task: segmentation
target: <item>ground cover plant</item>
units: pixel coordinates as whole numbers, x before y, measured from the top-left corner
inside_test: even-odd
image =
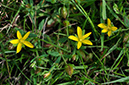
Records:
[[[125,85],[129,84],[129,47],[129,0],[1,0],[0,3],[0,58],[0,84],[3,85],[105,85]]]

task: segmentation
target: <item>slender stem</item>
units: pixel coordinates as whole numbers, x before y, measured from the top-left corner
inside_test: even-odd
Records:
[[[10,26],[9,27],[7,31],[7,35],[9,31],[11,27],[11,26],[15,20],[15,19],[19,13],[22,7],[20,5],[20,7],[14,17],[12,21]]]
[[[92,52],[99,61],[103,68],[105,73],[107,74],[105,75],[108,75],[106,70],[103,64],[99,58],[94,52],[92,49]],[[106,77],[105,78],[108,80]]]
[[[52,45],[66,52],[70,53],[71,52],[66,49],[59,47],[61,46],[56,45],[51,42],[48,42],[48,41],[37,38],[38,39],[44,42]]]
[[[23,74],[25,78],[29,80],[28,81],[32,82],[22,71],[18,66],[14,60],[14,62],[15,64],[19,70],[22,74],[22,76]]]
[[[64,61],[64,62],[67,66],[67,63],[64,57],[65,56],[61,56]]]
[[[81,54],[78,52],[77,52],[79,55],[82,62],[84,68],[85,74],[88,78],[85,78],[88,80],[92,82],[99,83],[91,79],[89,75],[87,73],[86,69],[87,67],[85,65],[82,58]],[[85,68],[85,67],[86,67],[86,68]]]
[[[9,78],[11,78],[11,75],[9,69],[8,62],[6,56],[7,55],[4,55],[5,57],[7,68],[9,74]]]

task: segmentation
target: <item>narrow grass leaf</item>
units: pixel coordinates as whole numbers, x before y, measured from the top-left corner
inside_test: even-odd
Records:
[[[85,69],[89,67],[86,65],[84,66],[75,66],[72,68],[77,69]]]
[[[75,81],[71,81],[69,82],[58,84],[56,85],[72,85],[76,82]]]
[[[24,76],[28,81],[32,82],[21,70],[18,65],[17,65],[15,61],[14,62],[15,64],[19,70],[22,74],[23,75],[25,75]]]
[[[43,25],[45,21],[44,18],[39,24],[38,30],[39,28],[40,32],[42,30],[44,25]]]
[[[79,10],[87,19],[91,25],[97,37],[98,33],[99,34],[97,30],[96,30],[94,25],[92,21],[88,15],[88,14],[83,8],[80,4],[76,4],[74,1],[74,0],[71,1],[76,5],[76,6]]]
[[[59,63],[61,59],[61,55],[60,57],[58,57],[56,61],[55,62],[55,63]]]
[[[101,39],[101,47],[100,51],[103,51],[104,45],[104,34],[102,32]]]
[[[124,22],[116,15],[110,7],[106,4],[107,7],[111,14],[117,19],[125,26],[126,26]]]
[[[129,77],[124,77],[126,78],[123,78],[112,81],[104,83],[101,84],[108,84],[120,82],[125,82],[129,81]]]
[[[110,54],[110,53],[116,49],[118,44],[121,39],[121,37],[114,46],[112,46],[106,54],[105,57]]]
[[[106,12],[106,4],[105,0],[102,0],[102,16],[105,21],[107,19]]]
[[[16,51],[5,51],[4,53],[6,54],[7,52],[7,54],[10,53],[16,53]],[[3,52],[0,52],[0,54],[3,54]]]
[[[117,69],[115,68],[119,65],[123,58],[125,54],[123,51],[123,53],[124,53],[122,57],[120,57],[120,60],[119,61],[113,69]],[[122,55],[122,53],[121,51],[121,55]]]
[[[115,69],[115,68],[113,68],[116,63],[120,58],[124,52],[124,49],[122,49],[119,55],[111,67],[111,70],[112,68]],[[116,66],[115,67],[116,67]]]

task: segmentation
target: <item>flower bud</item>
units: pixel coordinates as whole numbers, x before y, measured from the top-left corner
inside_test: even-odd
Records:
[[[65,70],[71,78],[72,75],[73,73],[73,66],[75,65],[71,64],[69,64],[65,66]]]
[[[45,74],[44,73],[44,78],[46,78],[52,73],[49,72]]]
[[[61,13],[64,19],[65,18],[67,17],[67,10],[65,6],[64,5],[61,9]]]

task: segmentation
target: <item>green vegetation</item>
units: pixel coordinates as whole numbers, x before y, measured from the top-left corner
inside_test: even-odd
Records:
[[[129,84],[129,47],[129,0],[1,0],[0,3],[0,39],[0,85],[62,85],[103,85],[101,84],[110,85],[125,85]]]

